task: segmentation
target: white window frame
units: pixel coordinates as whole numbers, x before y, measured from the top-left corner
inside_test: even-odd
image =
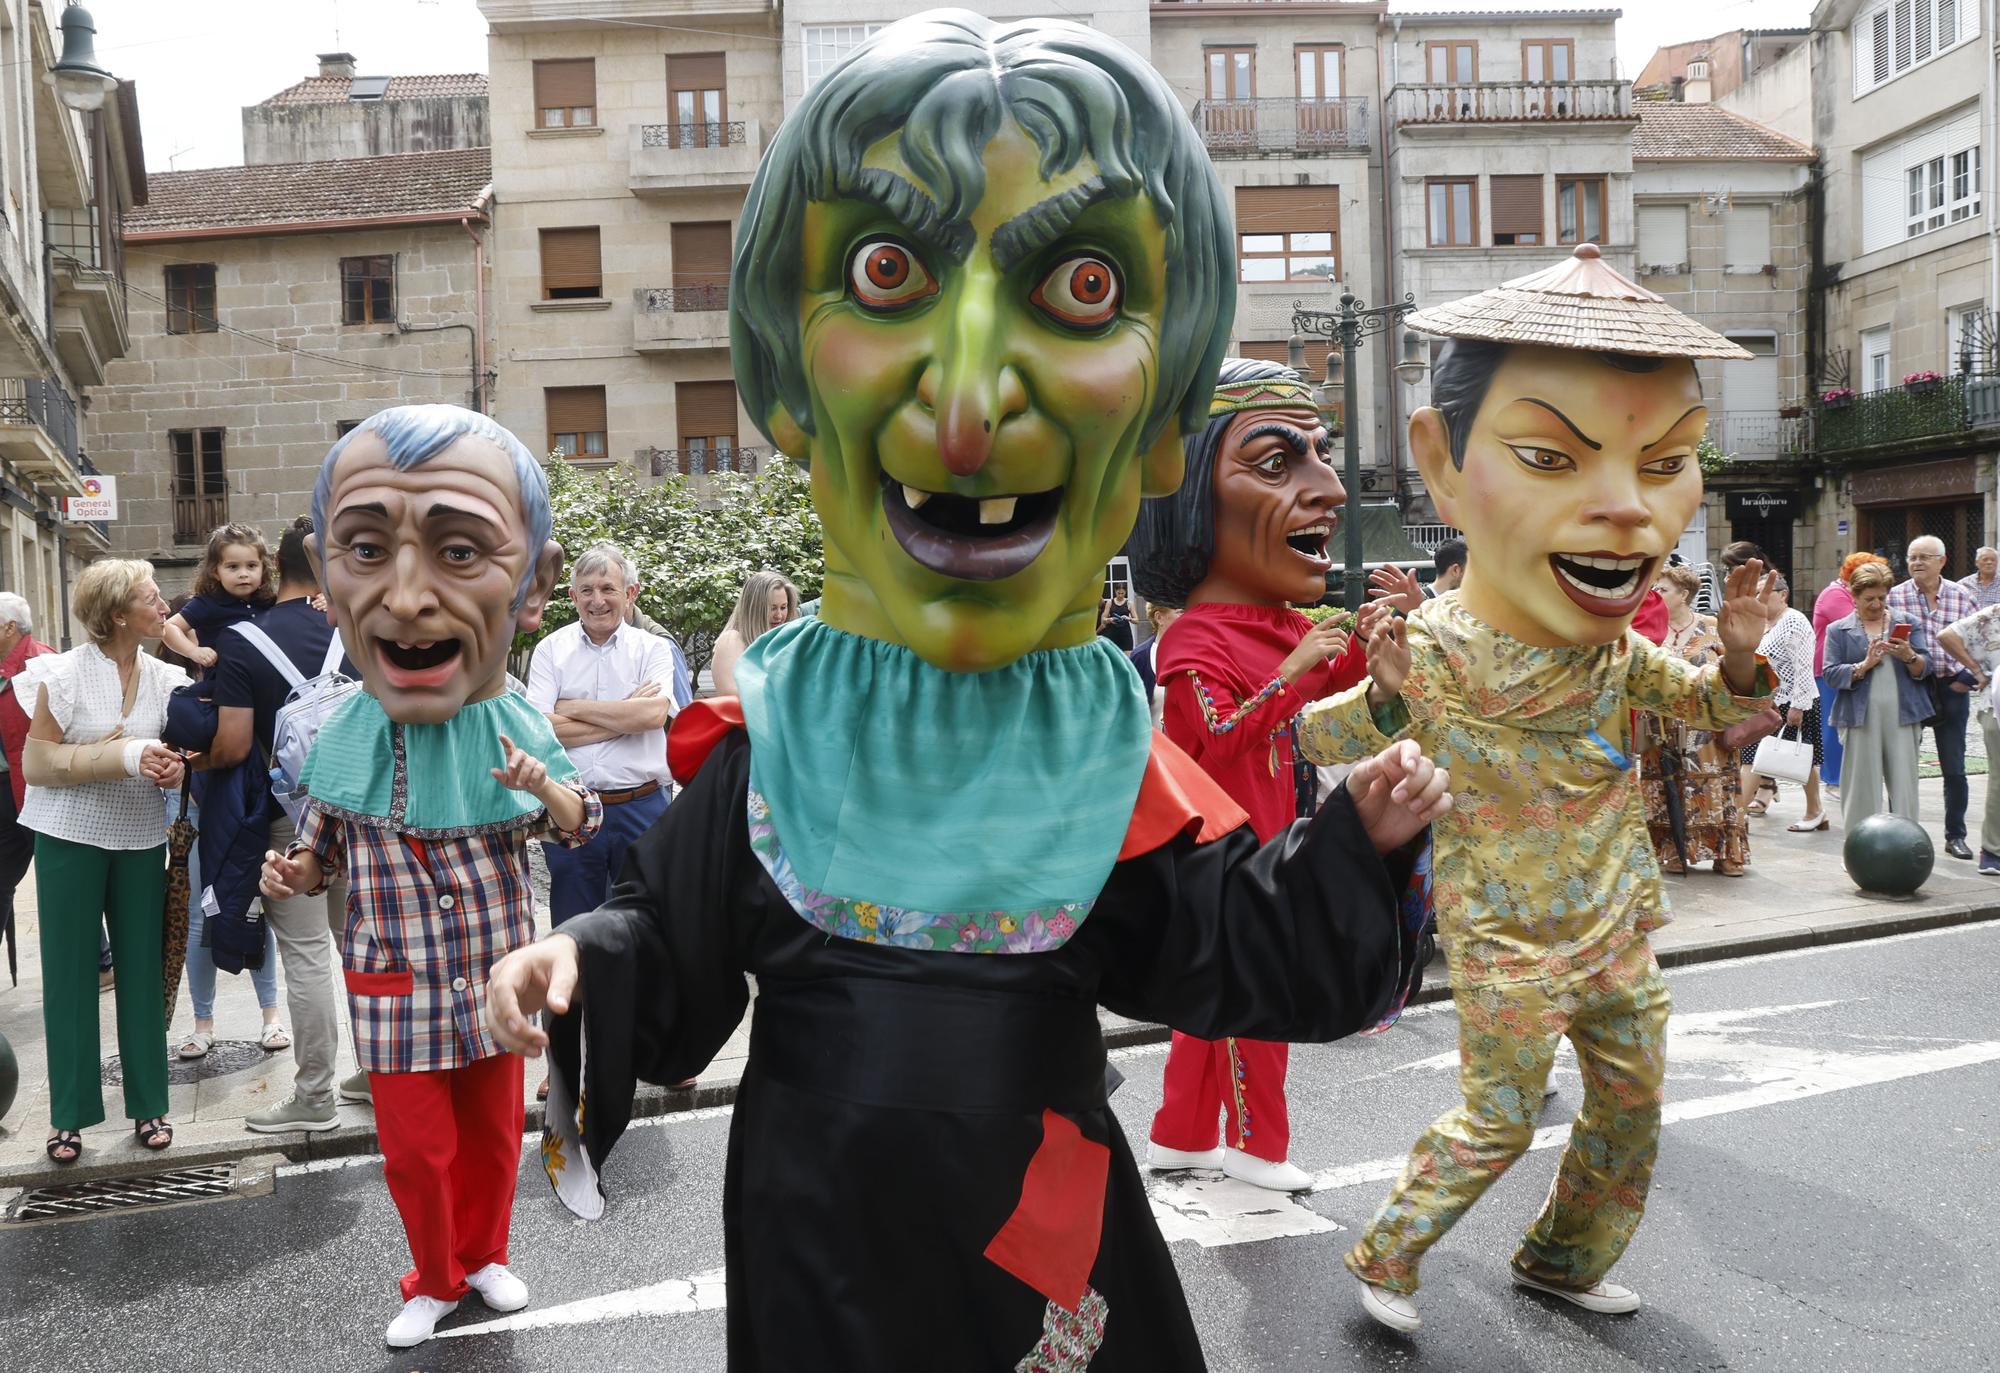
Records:
[[[1966,147],[1922,161],[1904,169],[1905,237],[1912,238],[1978,217],[1981,212],[1981,146],[1976,142]]]
[[[1891,384],[1893,339],[1892,331],[1887,325],[1861,331],[1859,352],[1861,361],[1860,391],[1871,392],[1888,389]],[[1881,363],[1879,378],[1870,374],[1870,366],[1878,357]],[[1879,343],[1879,349],[1872,346]]]
[[[1974,318],[1983,313],[1985,306],[1981,300],[1952,307],[1946,311],[1947,329],[1947,350],[1945,371],[1956,375],[1960,369],[1960,353],[1966,339],[1966,325],[1969,318]]]
[[[809,92],[838,62],[885,26],[882,22],[811,25],[801,26],[801,55],[804,89]]]
[[[1880,88],[1975,39],[1982,7],[1976,0],[1882,0],[1859,13],[1848,30],[1853,57],[1853,95],[1858,98]]]

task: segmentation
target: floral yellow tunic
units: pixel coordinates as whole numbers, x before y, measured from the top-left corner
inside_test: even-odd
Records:
[[[1645,819],[1630,743],[1630,711],[1645,711],[1715,730],[1753,714],[1777,680],[1760,658],[1756,696],[1732,694],[1718,666],[1697,669],[1633,633],[1608,646],[1530,646],[1473,618],[1451,594],[1429,601],[1408,618],[1411,669],[1397,700],[1371,712],[1365,683],[1303,710],[1297,724],[1298,750],[1313,763],[1353,762],[1408,736],[1451,775],[1455,806],[1433,829],[1435,903],[1453,987],[1460,989],[1537,980],[1574,985],[1602,969],[1630,945],[1671,918]]]

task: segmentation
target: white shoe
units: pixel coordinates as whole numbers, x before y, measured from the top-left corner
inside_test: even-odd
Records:
[[[1221,1170],[1224,1166],[1224,1151],[1221,1147],[1200,1151],[1183,1151],[1169,1148],[1149,1140],[1146,1152],[1146,1166],[1153,1171],[1206,1170]]]
[[[514,1312],[528,1305],[529,1294],[525,1284],[506,1267],[497,1263],[488,1265],[466,1276],[466,1283],[478,1293],[487,1307],[496,1312]]]
[[[1602,1280],[1590,1288],[1580,1290],[1559,1287],[1539,1281],[1516,1269],[1511,1269],[1512,1279],[1516,1286],[1554,1296],[1597,1314],[1630,1314],[1640,1309],[1642,1302],[1636,1292]]]
[[[1415,1333],[1420,1327],[1421,1321],[1413,1300],[1409,1295],[1373,1285],[1357,1278],[1361,1308],[1368,1316],[1383,1326],[1402,1334]]]
[[[1309,1190],[1312,1185],[1312,1176],[1288,1161],[1270,1162],[1233,1148],[1224,1149],[1222,1169],[1227,1176],[1264,1189],[1283,1192],[1297,1192]]]
[[[385,1337],[388,1346],[394,1348],[411,1348],[426,1342],[433,1334],[438,1321],[458,1308],[458,1301],[444,1301],[420,1295],[408,1300],[401,1311],[388,1327]]]

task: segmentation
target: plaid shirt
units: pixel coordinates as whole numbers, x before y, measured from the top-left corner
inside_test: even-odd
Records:
[[[492,963],[534,937],[534,915],[526,841],[550,835],[567,847],[579,846],[598,832],[604,811],[596,793],[579,788],[585,800],[584,822],[574,834],[556,831],[544,810],[537,825],[463,838],[420,840],[389,829],[353,823],[309,806],[292,851],[311,849],[329,879],[345,870],[350,883],[342,950],[358,1065],[371,1073],[434,1071],[462,1067],[500,1052],[485,1023],[486,981]]]
[[[1887,599],[1888,608],[1902,611],[1915,621],[1932,647],[1925,676],[1950,678],[1960,669],[1958,663],[1937,646],[1940,632],[1981,609],[1977,599],[1959,583],[1941,578],[1935,606],[1919,591],[1913,580],[1905,580],[1892,588]]]

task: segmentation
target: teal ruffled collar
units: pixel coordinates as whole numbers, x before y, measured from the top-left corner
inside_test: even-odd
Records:
[[[512,690],[463,706],[453,718],[440,724],[400,725],[390,720],[375,697],[358,690],[322,724],[302,771],[301,782],[319,808],[347,820],[425,838],[455,838],[531,827],[545,808],[536,797],[503,786],[490,773],[504,758],[498,736],[504,732],[529,754],[543,760],[554,780],[569,781],[578,774],[544,715]]]
[[[936,913],[978,913],[987,917],[1031,914],[1094,901],[1116,860],[1133,813],[1151,744],[1150,714],[1135,673],[1118,649],[1103,638],[1075,648],[1037,652],[986,673],[953,673],[932,667],[906,648],[846,633],[814,618],[761,635],[739,660],[736,675],[751,746],[751,787],[765,808],[795,884],[819,899]]]

